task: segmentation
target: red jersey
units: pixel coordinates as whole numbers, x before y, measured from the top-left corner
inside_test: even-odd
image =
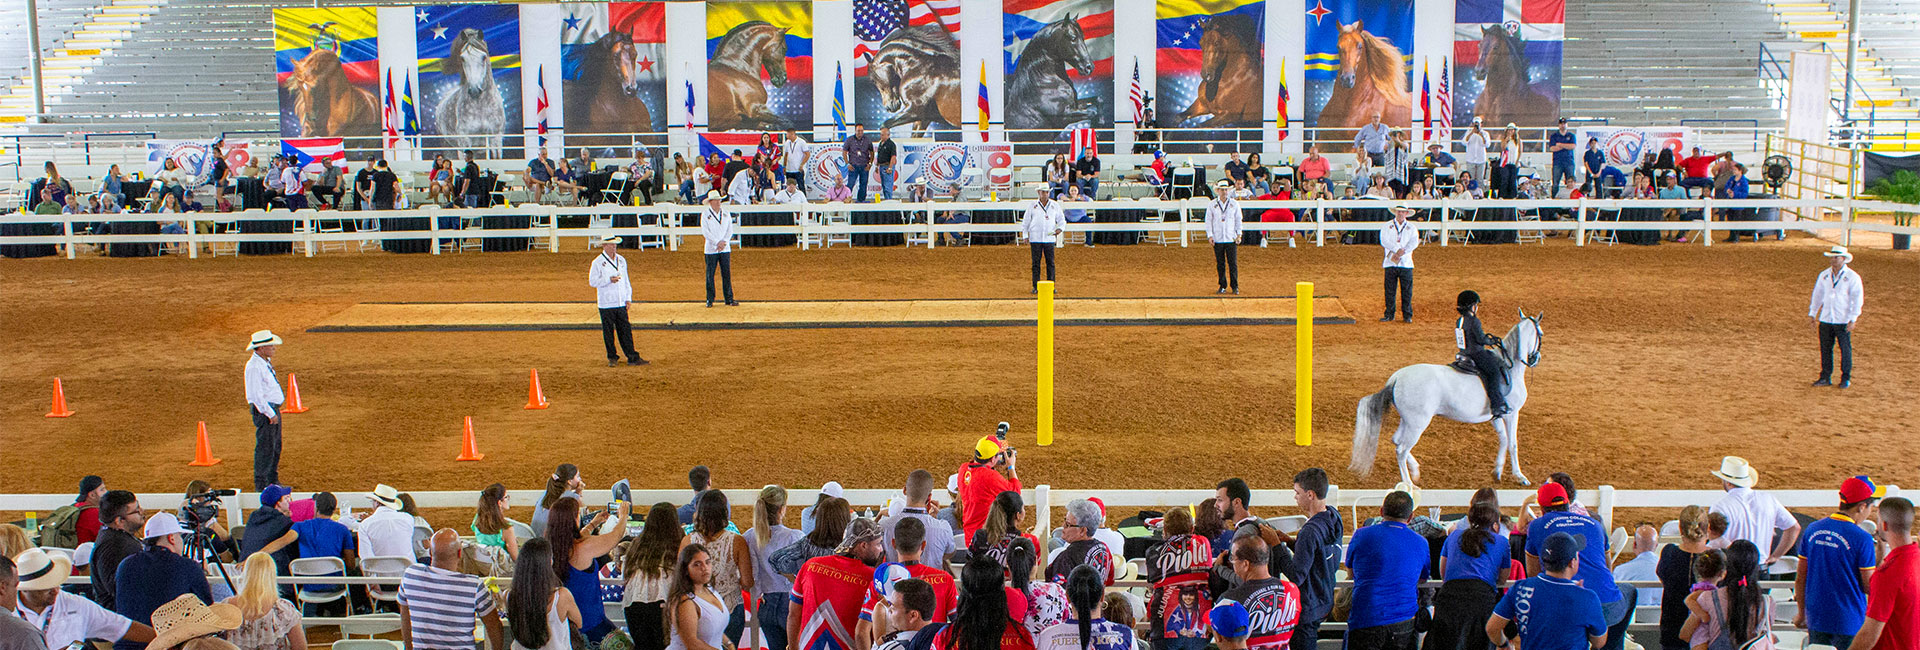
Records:
[[[1701,155],[1684,158],[1678,162],[1686,177],[1708,177],[1711,164],[1716,158],[1712,156]]]
[[[808,560],[795,577],[790,594],[791,606],[800,608],[801,634],[792,647],[807,650],[850,650],[854,648],[853,635],[867,591],[871,589],[874,568],[857,559],[839,555],[829,555]]]
[[[1213,605],[1208,591],[1208,578],[1214,562],[1211,544],[1206,537],[1188,534],[1173,536],[1148,552],[1146,577],[1151,586],[1149,605],[1150,638],[1176,639],[1185,638],[1204,640],[1211,636],[1206,615]]]
[[[1001,492],[1022,490],[1019,479],[1009,479],[985,463],[968,463],[960,468],[958,475],[959,493],[963,516],[962,525],[965,539],[972,539],[974,532],[984,525],[994,500]]]
[[[1892,549],[1871,576],[1866,617],[1886,624],[1873,650],[1920,650],[1920,546],[1909,544]]]
[[[919,579],[928,583],[931,587],[936,600],[934,616],[930,622],[939,623],[947,622],[957,605],[957,589],[952,574],[918,563],[904,564],[907,568],[912,578]],[[875,605],[882,599],[877,590],[872,589],[870,584],[866,599],[860,611],[860,620],[872,622]]]

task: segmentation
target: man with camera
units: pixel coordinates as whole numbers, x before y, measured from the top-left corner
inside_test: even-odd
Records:
[[[976,443],[974,460],[961,467],[958,474],[959,500],[961,504],[963,529],[966,539],[972,539],[974,533],[984,525],[994,500],[1001,492],[1022,490],[1015,466],[1016,451],[1004,441],[1009,424],[1002,422],[994,436],[983,437]]]

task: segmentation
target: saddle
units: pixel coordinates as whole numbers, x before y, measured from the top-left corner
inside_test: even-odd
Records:
[[[1478,376],[1479,372],[1476,364],[1471,357],[1462,354],[1456,353],[1456,358],[1446,366],[1461,373]],[[1511,364],[1504,362],[1504,358],[1502,357],[1503,364],[1497,370],[1503,372],[1511,368]]]

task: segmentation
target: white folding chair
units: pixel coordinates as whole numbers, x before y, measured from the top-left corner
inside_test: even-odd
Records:
[[[843,208],[845,204],[836,201],[828,204],[835,206],[841,206],[841,209],[823,212],[825,225],[830,226],[848,226],[852,225],[850,213]],[[826,234],[824,247],[832,247],[836,242],[851,247],[852,245],[851,233],[840,232]]]
[[[620,170],[610,175],[607,186],[600,190],[600,198],[604,201],[619,204],[620,198],[626,191],[631,184],[629,171]]]
[[[363,218],[355,220],[355,232],[360,233],[381,232],[381,223],[379,218]],[[383,242],[378,239],[369,238],[358,240],[358,252],[364,252],[371,248],[376,249],[381,248]],[[427,206],[431,209],[438,206]]]
[[[377,556],[373,557],[363,557],[359,561],[362,572],[366,577],[397,579],[401,578],[408,567],[415,563],[415,558],[391,556],[386,557]],[[368,596],[374,600],[397,603],[398,597],[398,584],[367,584]]]
[[[340,557],[295,558],[290,565],[290,570],[293,576],[323,576],[344,575],[346,565]],[[343,585],[317,585],[299,584],[296,588],[296,597],[303,610],[305,605],[338,602],[348,596],[348,589]]]
[[[531,215],[530,227],[537,229],[550,229],[556,227],[554,215],[547,212],[537,212]],[[551,251],[553,240],[547,237],[536,236],[529,238],[529,249],[538,249]]]

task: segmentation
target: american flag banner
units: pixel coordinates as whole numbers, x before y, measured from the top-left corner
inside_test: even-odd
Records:
[[[870,67],[876,59],[916,62],[918,66],[882,65],[883,70],[894,72],[889,81],[896,88],[926,77],[929,62],[944,69],[958,71],[961,0],[853,0],[854,36],[852,83],[854,98],[850,117],[853,122],[877,129],[900,111],[899,104],[890,109],[871,75]],[[962,107],[956,98],[950,98],[951,104],[935,107],[940,115],[958,120]],[[906,111],[913,112],[915,107],[909,102]],[[957,129],[958,123],[944,126]]]
[[[549,127],[548,113],[550,106],[549,98],[544,83],[544,66],[537,68],[536,77],[537,84],[536,109],[538,143],[542,146],[546,146]]]
[[[1436,95],[1436,102],[1435,111],[1438,115],[1437,120],[1441,125],[1440,139],[1446,141],[1451,139],[1453,122],[1452,118],[1451,63],[1443,56],[1440,72],[1441,77]]]
[[[882,42],[896,31],[905,27],[935,24],[945,28],[957,44],[960,33],[961,0],[854,0],[855,68],[854,73],[857,78],[866,76],[868,64]]]
[[[384,83],[382,128],[385,138],[385,148],[391,149],[397,146],[400,137],[398,119],[398,110],[396,106],[396,97],[389,70]]]
[[[1073,129],[1070,153],[1070,160],[1078,160],[1084,150],[1091,149],[1097,154],[1098,141],[1095,129],[1089,128]]]
[[[1135,57],[1129,92],[1129,97],[1133,110],[1133,122],[1138,125],[1145,121],[1144,113],[1147,101],[1141,81],[1139,59]]]
[[[1453,63],[1442,72],[1451,72],[1453,85],[1442,86],[1456,103],[1447,104],[1448,114],[1459,120],[1450,126],[1465,126],[1477,114],[1493,124],[1551,125],[1558,116],[1565,34],[1565,0],[1456,0]],[[1490,88],[1502,95],[1496,115],[1480,109],[1480,96]],[[1490,51],[1499,53],[1498,60],[1486,61],[1487,75],[1475,74],[1483,63],[1481,54]]]

